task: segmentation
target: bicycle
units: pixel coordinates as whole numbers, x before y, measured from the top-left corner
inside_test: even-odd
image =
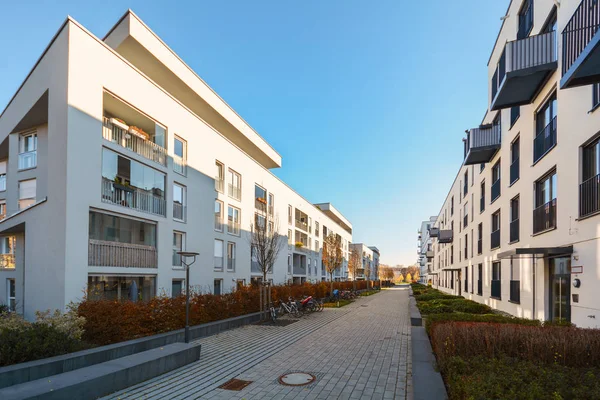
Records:
[[[296,317],[300,317],[302,315],[295,302],[292,302],[290,297],[289,303],[286,303],[280,300],[279,303],[279,308],[278,312],[282,314],[287,314],[292,315]]]
[[[275,323],[277,319],[278,315],[278,312],[273,303],[270,303],[269,312],[272,322]]]

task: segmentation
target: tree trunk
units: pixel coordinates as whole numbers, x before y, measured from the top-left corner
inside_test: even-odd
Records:
[[[333,297],[333,289],[334,291],[333,286],[334,286],[333,283],[334,283],[333,278],[333,272],[330,272],[330,281],[331,279],[330,286],[330,296]]]

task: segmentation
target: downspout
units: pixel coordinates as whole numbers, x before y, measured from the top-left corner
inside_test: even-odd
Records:
[[[533,315],[533,319],[537,319],[536,316],[536,275],[537,259],[534,254],[533,257],[533,300],[532,305]]]

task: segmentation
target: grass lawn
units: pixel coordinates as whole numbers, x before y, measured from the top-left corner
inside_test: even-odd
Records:
[[[353,300],[346,300],[342,299],[337,302],[330,302],[324,303],[324,307],[331,308],[337,308],[345,306],[353,302],[351,301]],[[338,307],[338,302],[339,304],[339,306]]]
[[[373,295],[379,292],[378,290],[370,290],[368,291],[362,292],[361,291],[360,296],[368,296]]]

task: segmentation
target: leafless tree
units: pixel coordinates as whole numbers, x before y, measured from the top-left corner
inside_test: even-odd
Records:
[[[330,274],[331,285],[330,294],[334,293],[333,292],[333,274],[336,269],[340,268],[343,262],[343,254],[341,244],[341,237],[331,233],[326,237],[324,238],[323,247],[322,263],[326,270]]]
[[[349,259],[348,268],[353,280],[353,289],[356,290],[356,283],[358,272],[358,270],[362,268],[362,258],[360,252],[351,248]]]

